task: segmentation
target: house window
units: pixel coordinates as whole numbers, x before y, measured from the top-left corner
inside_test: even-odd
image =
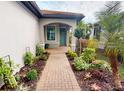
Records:
[[[47,40],[55,40],[55,26],[47,26]]]

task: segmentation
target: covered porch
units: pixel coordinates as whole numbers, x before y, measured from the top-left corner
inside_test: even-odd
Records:
[[[66,12],[58,11],[42,10],[42,19],[40,19],[40,35],[39,33],[41,40],[40,38],[41,45],[44,49],[46,46],[46,44],[48,48],[56,48],[62,46],[69,46],[69,32],[73,33],[70,35],[72,36],[70,41],[71,41],[70,47],[71,45],[72,50],[75,50],[76,44],[76,39],[73,34],[77,24],[83,17],[84,19],[84,15],[79,13]]]
[[[45,41],[44,39],[45,43],[45,48],[56,48],[62,46],[68,46],[69,44],[69,32],[71,32],[71,28],[72,28],[70,25],[62,23],[51,23],[44,26],[44,37]]]

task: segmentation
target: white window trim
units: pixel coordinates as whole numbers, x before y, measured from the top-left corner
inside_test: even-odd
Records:
[[[56,33],[57,35],[56,30],[56,25],[48,25],[45,27],[46,37],[46,42],[56,42],[57,39],[56,35],[57,37]],[[55,40],[48,40],[47,37],[47,27],[50,26],[54,26],[55,28]]]

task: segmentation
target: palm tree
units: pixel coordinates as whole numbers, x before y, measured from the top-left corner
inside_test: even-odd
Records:
[[[105,32],[105,33],[104,37],[105,36],[107,40],[105,47],[105,51],[107,55],[109,58],[112,70],[113,77],[115,86],[116,89],[120,89],[122,88],[121,83],[119,77],[118,69],[117,58],[118,51],[122,50],[123,50],[124,44],[123,40],[119,40],[124,37],[124,36],[120,35],[123,33],[119,31],[123,31],[121,29],[123,26],[124,17],[122,16],[124,16],[122,12],[121,13],[121,9],[120,4],[122,3],[118,1],[114,2],[116,1],[111,1],[113,2],[109,2],[107,3],[105,8],[103,9],[105,10],[103,10],[97,14],[99,21],[100,24],[102,28]],[[106,33],[107,31],[107,35]],[[120,51],[122,52],[124,51]]]

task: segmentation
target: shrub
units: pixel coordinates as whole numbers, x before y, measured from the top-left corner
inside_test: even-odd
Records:
[[[97,48],[98,46],[98,40],[96,39],[91,39],[93,40],[88,40],[88,44],[87,47],[90,48]]]
[[[30,52],[26,52],[24,56],[24,64],[27,65],[32,65],[33,61],[34,58],[32,53]]]
[[[29,80],[36,80],[37,78],[37,71],[34,69],[32,69],[32,70],[28,72],[26,76],[28,79]]]
[[[39,56],[35,56],[34,58],[34,62],[37,62],[39,60]]]
[[[10,88],[16,88],[17,87],[17,83],[13,75],[7,75],[3,78],[5,78],[4,81],[7,87]]]
[[[89,63],[93,61],[94,59],[95,61],[96,52],[95,54],[95,49],[93,48],[87,48],[85,49],[84,50],[84,51],[81,55],[82,59]]]
[[[5,84],[8,88],[16,88],[17,87],[17,83],[14,76],[13,77],[12,73],[11,69],[12,71],[11,67],[10,67],[6,64],[5,63],[0,57],[0,76],[3,80]]]
[[[96,60],[92,62],[92,68],[105,69],[109,70],[110,72],[111,70],[111,68],[109,63],[103,60]]]
[[[77,57],[77,56],[76,52],[71,51],[73,50],[68,50],[67,53],[67,55],[73,58]]]
[[[38,43],[36,46],[36,57],[39,59],[43,60],[47,60],[47,56],[43,54],[45,53],[45,51]]]
[[[80,57],[76,57],[74,60],[74,63],[73,64],[76,70],[86,70],[90,68],[90,64],[88,63]]]
[[[37,44],[36,47],[36,56],[40,56],[44,54],[43,53],[46,51],[39,45],[41,44]]]

